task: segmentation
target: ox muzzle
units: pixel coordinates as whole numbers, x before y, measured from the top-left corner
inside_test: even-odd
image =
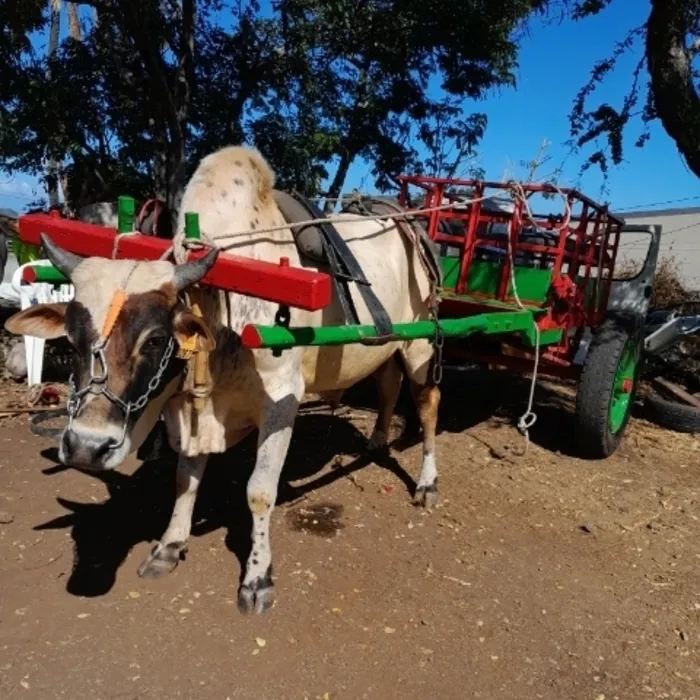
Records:
[[[70,392],[67,402],[68,424],[62,435],[59,451],[59,460],[68,466],[90,470],[110,469],[119,464],[125,457],[124,448],[130,426],[162,384],[174,352],[175,340],[170,336],[155,375],[150,379],[146,390],[136,400],[126,401],[112,392],[107,386],[108,370],[105,354],[106,341],[99,339],[92,344],[91,351],[89,377],[84,387],[77,389],[72,376],[69,380]],[[109,423],[100,429],[81,426],[75,422],[91,396],[96,398],[102,396],[120,409],[122,416],[121,425]]]

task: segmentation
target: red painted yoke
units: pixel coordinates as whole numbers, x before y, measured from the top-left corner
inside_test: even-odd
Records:
[[[222,252],[214,265],[203,279],[202,284],[281,304],[313,311],[330,305],[332,289],[331,279],[327,274],[290,266],[287,259],[281,259],[279,264],[257,260]],[[115,243],[116,229],[64,218],[56,212],[49,214],[33,213],[19,217],[19,237],[26,244],[41,245],[40,234],[45,234],[55,243],[64,249],[80,256],[112,258]],[[158,260],[170,246],[170,241],[140,234],[123,235],[118,241],[115,257],[119,259],[148,260]],[[203,256],[207,250],[189,252],[188,260],[195,260]]]

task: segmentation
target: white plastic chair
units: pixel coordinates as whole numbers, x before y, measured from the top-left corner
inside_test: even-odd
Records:
[[[19,294],[21,310],[36,304],[45,303],[68,302],[74,297],[74,287],[70,284],[63,284],[57,287],[48,283],[27,283],[22,278],[24,268],[36,266],[50,266],[51,262],[47,260],[37,260],[18,267],[12,277],[11,286]],[[27,380],[29,386],[41,384],[45,346],[45,340],[34,336],[24,336],[25,353],[27,368]]]

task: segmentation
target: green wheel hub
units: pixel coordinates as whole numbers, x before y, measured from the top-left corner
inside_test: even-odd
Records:
[[[619,361],[613,382],[613,388],[608,413],[609,426],[612,433],[617,433],[623,425],[631,405],[631,400],[638,360],[635,343],[630,338],[625,345]]]

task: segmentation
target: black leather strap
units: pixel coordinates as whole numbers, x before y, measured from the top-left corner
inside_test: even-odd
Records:
[[[372,341],[377,342],[380,338],[392,335],[393,325],[385,309],[373,290],[363,271],[346,242],[331,223],[317,225],[323,235],[325,252],[328,259],[335,285],[346,316],[352,323],[359,324],[359,318],[347,284],[351,281],[355,282],[372,317],[378,338]],[[312,218],[323,218],[324,214],[315,204],[302,195],[295,192],[294,196],[309,212]]]

